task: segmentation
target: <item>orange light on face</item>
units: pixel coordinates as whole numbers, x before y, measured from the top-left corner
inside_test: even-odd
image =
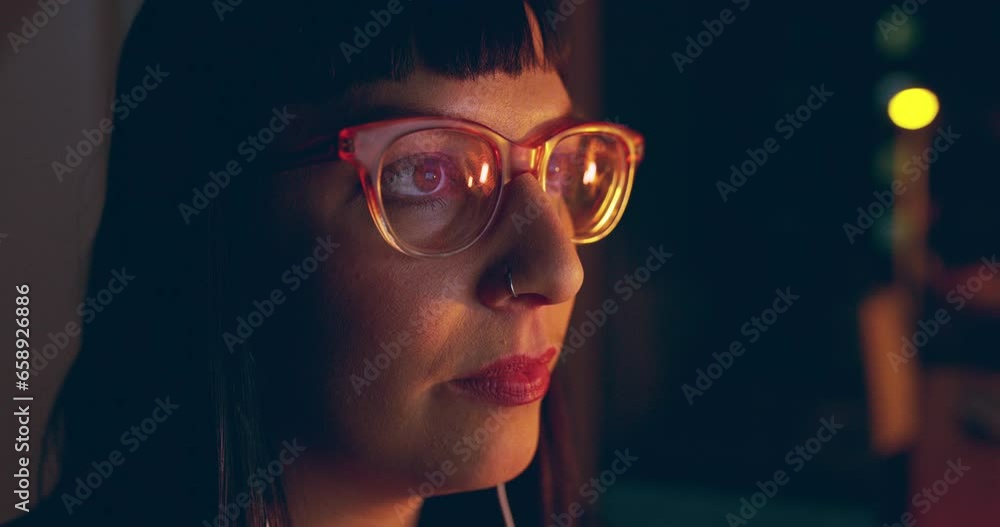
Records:
[[[489,172],[489,167],[488,163],[484,162],[481,171],[479,179],[479,184],[485,184],[488,178]]]
[[[583,176],[583,184],[590,184],[594,182],[596,178],[597,169],[595,161],[590,161],[587,166],[587,168]]]

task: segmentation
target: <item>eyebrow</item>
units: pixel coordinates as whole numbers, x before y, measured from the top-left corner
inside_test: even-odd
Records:
[[[443,114],[440,109],[416,105],[377,104],[372,106],[366,106],[363,110],[346,109],[343,115],[343,127],[354,126],[365,123],[391,119],[398,119],[412,117],[430,117],[463,118],[459,116]],[[576,108],[572,107],[561,114],[540,124],[532,129],[542,128],[570,120],[584,120],[583,113]]]
[[[458,117],[443,114],[440,109],[416,104],[370,104],[341,104],[329,110],[334,116],[329,126],[321,126],[319,130],[288,145],[276,156],[286,161],[304,156],[311,157],[318,154],[329,153],[331,145],[337,145],[340,129],[385,120],[413,117],[431,117],[454,118]],[[572,105],[567,111],[532,128],[531,132],[571,121],[585,121],[584,113]],[[327,121],[320,116],[319,121]]]

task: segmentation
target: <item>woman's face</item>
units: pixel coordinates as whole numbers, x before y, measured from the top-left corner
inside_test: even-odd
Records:
[[[311,328],[290,339],[302,348],[290,353],[289,382],[302,385],[300,430],[308,430],[307,452],[313,466],[356,476],[356,484],[396,485],[403,492],[430,482],[436,495],[488,487],[512,479],[526,468],[535,452],[539,435],[541,398],[520,395],[517,374],[508,372],[502,381],[481,378],[471,383],[459,382],[499,360],[513,356],[548,357],[536,370],[535,378],[554,368],[567,329],[574,299],[583,281],[583,269],[570,235],[572,227],[568,215],[544,192],[533,173],[516,174],[504,191],[498,214],[489,230],[469,249],[445,258],[412,258],[385,243],[372,221],[354,168],[343,161],[281,175],[277,203],[284,229],[301,232],[300,240],[328,238],[339,245],[304,286],[310,314],[297,322]],[[419,70],[404,82],[379,82],[350,96],[346,106],[363,114],[369,108],[416,115],[443,115],[477,121],[515,142],[566,117],[572,106],[560,77],[552,71],[530,71],[516,77],[503,75],[460,81]],[[338,118],[321,111],[298,110],[299,131],[321,129]],[[518,297],[512,297],[505,275],[508,262]],[[505,389],[519,392],[498,394],[490,388],[510,380]]]

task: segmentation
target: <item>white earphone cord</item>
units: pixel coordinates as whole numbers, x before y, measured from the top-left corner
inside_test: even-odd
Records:
[[[497,491],[499,500],[505,523],[505,527],[515,527],[504,482],[497,485]]]

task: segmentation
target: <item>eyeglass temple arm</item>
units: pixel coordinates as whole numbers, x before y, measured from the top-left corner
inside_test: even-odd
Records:
[[[635,157],[634,161],[637,163],[644,158],[645,143],[644,138],[641,134],[632,130],[627,130],[627,134],[630,140],[634,143],[635,147]]]

